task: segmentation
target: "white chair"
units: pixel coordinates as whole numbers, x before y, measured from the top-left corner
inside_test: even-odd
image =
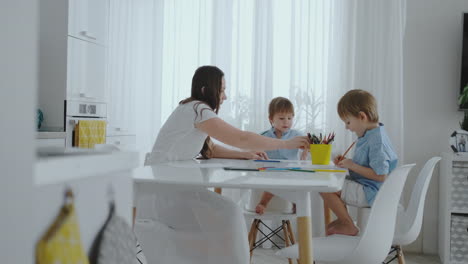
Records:
[[[326,237],[313,238],[313,254],[315,261],[323,263],[362,264],[371,264],[382,263],[388,254],[388,250],[391,246],[395,228],[398,203],[408,174],[410,170],[415,164],[409,164],[397,168],[390,174],[382,185],[376,197],[370,212],[367,228],[360,232],[360,236],[355,236],[333,235]],[[290,258],[297,258],[299,254],[297,244],[295,245],[278,251],[277,255]]]
[[[389,253],[396,252],[395,256],[386,263],[390,263],[397,258],[400,264],[405,264],[403,253],[401,246],[405,246],[410,244],[416,240],[420,232],[422,224],[424,204],[425,204],[425,199],[430,181],[432,177],[435,166],[442,159],[439,157],[434,157],[429,159],[423,167],[418,176],[415,183],[408,206],[405,211],[401,205],[399,208],[393,242],[392,251]]]
[[[251,226],[248,234],[248,238],[250,250],[250,257],[252,257],[253,251],[264,243],[270,241],[277,249],[281,248],[272,238],[277,237],[284,242],[285,246],[287,247],[295,244],[295,240],[294,233],[291,226],[291,221],[295,221],[297,217],[292,208],[292,203],[278,197],[274,196],[270,202],[264,214],[260,215],[255,212],[255,208],[261,198],[263,191],[259,190],[251,190],[250,195],[249,202],[244,205],[244,216],[247,222],[251,222]],[[259,231],[263,236],[257,240],[257,235]],[[272,228],[269,225],[280,223],[280,225]],[[292,264],[292,259],[288,258],[289,264]],[[262,231],[262,227],[267,230],[266,232]],[[279,235],[282,230],[283,236]]]
[[[135,185],[136,218],[134,230],[145,253],[148,263],[207,264],[246,264],[250,263],[245,222],[241,208],[229,199],[202,188],[198,189],[170,188],[152,183],[145,183]],[[201,177],[200,172],[191,168],[187,168],[187,174],[196,177]]]

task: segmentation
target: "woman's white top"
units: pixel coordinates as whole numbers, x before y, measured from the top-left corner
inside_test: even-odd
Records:
[[[191,159],[195,157],[199,154],[208,135],[195,127],[195,124],[205,121],[212,118],[217,118],[217,114],[206,104],[199,101],[193,101],[188,103],[179,105],[169,117],[159,132],[151,153],[146,158],[145,165],[149,165],[162,162]]]

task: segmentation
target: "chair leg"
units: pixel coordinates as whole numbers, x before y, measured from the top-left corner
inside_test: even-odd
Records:
[[[256,246],[256,242],[259,226],[260,219],[256,219],[255,223],[255,227],[252,235],[252,247],[254,248]]]
[[[295,241],[294,232],[292,230],[290,221],[288,220],[286,220],[287,230],[288,228],[289,240],[290,240],[292,245],[296,244],[295,243]],[[297,264],[300,264],[300,262],[298,258],[297,260]]]
[[[402,250],[401,246],[397,246],[397,250],[398,262],[400,264],[405,264],[405,260],[403,252],[403,248]]]
[[[331,222],[331,216],[332,218],[331,212],[332,212],[328,205],[324,202],[323,204],[324,208],[324,217],[325,231],[326,231],[328,226]]]
[[[289,239],[288,230],[287,225],[285,220],[282,221],[282,226],[284,234],[285,243],[286,247],[289,247],[290,246]],[[289,264],[293,264],[291,258],[288,258],[288,260]]]
[[[250,258],[252,258],[253,252],[253,246],[255,242],[256,236],[254,238],[254,234],[256,234],[257,223],[257,219],[254,219],[251,225],[251,227],[248,236],[249,246],[250,254]]]

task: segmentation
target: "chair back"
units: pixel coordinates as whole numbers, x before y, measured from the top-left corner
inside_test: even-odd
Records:
[[[415,241],[418,236],[421,229],[423,216],[423,211],[425,203],[425,199],[430,181],[432,177],[435,166],[442,159],[439,157],[433,157],[426,162],[419,174],[415,183],[407,209],[404,211],[398,212],[397,225],[395,229],[395,236],[393,240],[393,245],[407,245]]]
[[[386,257],[391,246],[396,223],[397,209],[402,191],[408,174],[411,169],[416,164],[409,164],[395,168],[387,177],[377,194],[371,209],[367,225],[356,248],[353,253],[346,258],[346,263],[381,263]]]
[[[266,212],[276,213],[289,214],[293,213],[293,204],[290,202],[279,197],[275,195],[270,201],[266,209]],[[245,207],[244,205],[245,210],[252,212],[256,212],[255,211],[257,205],[260,201],[264,191],[256,189],[252,189],[250,192],[250,196],[248,200],[248,201],[245,202]]]

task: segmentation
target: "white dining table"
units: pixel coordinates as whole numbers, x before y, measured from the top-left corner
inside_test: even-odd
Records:
[[[165,185],[169,188],[197,188],[204,187],[260,189],[268,191],[289,201],[296,203],[297,225],[299,248],[299,259],[301,264],[313,264],[312,226],[310,192],[335,192],[341,190],[347,171],[330,165],[313,165],[308,161],[294,161],[286,160],[279,162],[260,162],[249,160],[220,159],[198,160],[190,160],[162,163],[137,169],[134,178],[135,190],[138,190],[138,186],[147,183],[154,183]],[[278,169],[261,171],[254,170],[263,167],[284,168],[292,167],[307,170],[330,170],[328,171],[304,172]],[[138,198],[138,193],[134,194]]]

